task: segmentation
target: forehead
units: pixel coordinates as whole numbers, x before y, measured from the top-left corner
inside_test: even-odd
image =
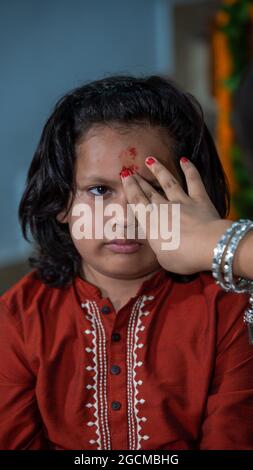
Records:
[[[76,161],[77,174],[81,172],[87,178],[91,175],[98,175],[106,177],[111,176],[111,179],[119,178],[119,173],[123,167],[135,169],[144,176],[152,176],[150,171],[146,168],[145,161],[146,157],[153,154],[170,170],[174,169],[174,162],[172,156],[171,143],[166,130],[157,127],[145,126],[137,126],[133,128],[115,127],[96,125],[91,128],[80,142],[76,146],[77,163]]]

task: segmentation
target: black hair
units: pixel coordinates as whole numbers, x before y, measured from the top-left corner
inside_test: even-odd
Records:
[[[179,162],[180,156],[186,156],[192,161],[199,171],[209,196],[221,217],[228,215],[230,206],[230,197],[227,179],[218,156],[214,142],[205,123],[202,109],[198,102],[191,94],[183,92],[173,81],[165,77],[155,75],[140,77],[125,75],[115,75],[88,82],[64,95],[56,104],[51,115],[45,125],[27,175],[26,186],[19,207],[19,218],[25,239],[29,241],[28,231],[35,242],[36,254],[29,258],[30,266],[35,268],[40,278],[47,284],[53,287],[63,287],[72,281],[76,275],[80,275],[81,258],[72,241],[68,225],[58,221],[56,215],[66,210],[70,195],[75,193],[74,169],[75,165],[75,145],[95,124],[126,127],[144,124],[161,127],[166,130],[172,143],[173,155],[178,171],[182,174],[183,186],[187,193],[187,187]],[[191,280],[191,276],[174,275],[183,282]]]

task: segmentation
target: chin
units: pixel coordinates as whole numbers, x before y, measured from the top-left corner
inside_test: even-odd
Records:
[[[110,271],[108,271],[108,265],[104,267],[101,266],[100,272],[109,277],[115,277],[119,279],[129,279],[130,276],[134,278],[138,278],[143,276],[147,276],[150,273],[158,269],[159,265],[155,264],[156,265],[143,265],[139,262],[138,264],[134,263],[130,264],[131,263],[110,263]]]

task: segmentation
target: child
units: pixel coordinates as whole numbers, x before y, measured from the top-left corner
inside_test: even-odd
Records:
[[[195,217],[205,219],[208,233],[209,221],[225,218],[229,209],[229,196],[225,176],[212,139],[204,122],[200,107],[191,95],[182,92],[168,79],[157,76],[143,77],[113,76],[89,83],[65,95],[57,104],[46,124],[29,170],[26,188],[20,204],[19,213],[25,238],[30,230],[36,245],[36,253],[30,261],[34,269],[3,295],[0,304],[0,449],[108,449],[253,449],[253,355],[242,316],[248,304],[248,295],[227,293],[216,284],[210,272],[202,270],[201,260],[205,257],[205,239],[197,246],[188,246],[196,259],[195,270],[182,275],[172,269],[177,251],[158,251],[159,241],[135,238],[131,243],[110,242],[107,238],[79,238],[73,235],[77,219],[73,208],[84,202],[94,216],[96,196],[103,196],[104,208],[117,202],[124,210],[124,216],[113,222],[113,229],[120,227],[124,238],[128,223],[125,213],[130,198],[132,203],[144,198],[169,203],[168,193],[174,193],[175,202],[191,196],[180,157],[187,154],[203,181],[209,203],[208,212],[201,203]],[[161,172],[149,169],[145,159],[151,155],[156,157],[155,165]],[[94,220],[84,219],[84,225],[94,225]],[[105,214],[103,223],[109,222]]]

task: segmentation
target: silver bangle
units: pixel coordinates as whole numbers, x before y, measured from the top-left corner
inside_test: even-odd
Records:
[[[251,230],[253,230],[253,221],[240,219],[241,221],[240,227],[236,226],[235,233],[230,240],[225,253],[224,260],[224,279],[227,286],[229,286],[229,290],[239,293],[242,292],[253,292],[253,281],[245,278],[239,277],[237,284],[234,280],[233,271],[233,262],[236,250],[242,238]]]
[[[227,248],[227,247],[235,229],[240,226],[240,221],[237,221],[232,224],[232,226],[228,228],[219,240],[215,248],[214,249],[214,254],[212,262],[212,272],[213,276],[215,279],[217,284],[218,284],[224,289],[228,291],[229,290],[229,286],[224,283],[222,275],[221,266],[224,253]]]
[[[239,221],[234,222],[230,228],[226,230],[218,242],[214,250],[214,254],[212,264],[212,273],[215,280],[224,290],[239,293],[246,292],[250,294],[249,302],[249,306],[245,312],[243,319],[245,323],[247,323],[250,344],[253,344],[253,281],[239,276],[237,283],[235,281],[233,275],[233,261],[235,253],[239,243],[249,230],[253,230],[253,222],[248,219],[239,219]],[[224,257],[224,281],[223,279],[221,265],[222,267],[223,255]]]

